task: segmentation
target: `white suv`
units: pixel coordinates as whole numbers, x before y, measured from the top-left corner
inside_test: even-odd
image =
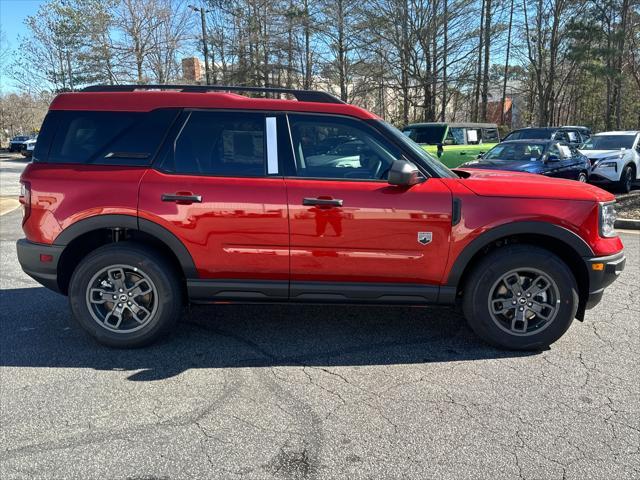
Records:
[[[634,184],[640,177],[640,131],[613,131],[599,133],[592,136],[581,146],[580,151],[591,160],[592,169],[589,181],[593,183],[613,183],[618,191],[629,192]]]

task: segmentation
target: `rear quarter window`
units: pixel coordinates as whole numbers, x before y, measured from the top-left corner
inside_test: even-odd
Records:
[[[174,109],[162,109],[149,112],[107,112],[85,111],[50,111],[46,118],[34,154],[34,161],[53,163],[60,163],[135,166],[150,165],[168,129],[179,112]]]

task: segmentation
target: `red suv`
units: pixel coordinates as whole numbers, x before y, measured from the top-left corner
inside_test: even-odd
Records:
[[[133,347],[151,343],[174,326],[186,302],[210,303],[247,302],[290,302],[424,305],[460,303],[471,328],[491,344],[514,349],[539,349],[552,343],[601,299],[604,290],[624,268],[623,245],[614,230],[614,196],[598,188],[572,181],[521,173],[465,169],[449,170],[396,129],[369,112],[320,92],[240,87],[160,86],[94,87],[56,97],[43,124],[33,156],[22,177],[25,237],[17,243],[19,259],[24,271],[48,288],[69,296],[74,318],[97,340],[110,346]],[[285,94],[296,99],[252,98],[229,91],[278,96]]]

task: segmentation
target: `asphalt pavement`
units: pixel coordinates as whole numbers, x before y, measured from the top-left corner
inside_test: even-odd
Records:
[[[66,298],[38,286],[18,268],[14,241],[21,236],[19,209],[0,217],[0,479],[183,479],[192,478],[241,479],[512,479],[627,479],[640,478],[640,234],[622,234],[628,257],[627,268],[598,306],[547,351],[536,353],[509,352],[488,347],[474,336],[457,310],[449,308],[387,308],[281,305],[195,307],[186,312],[175,334],[151,348],[125,351],[98,346],[72,323]]]

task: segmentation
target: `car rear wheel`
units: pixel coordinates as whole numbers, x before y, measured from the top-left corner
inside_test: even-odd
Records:
[[[527,245],[512,245],[495,250],[480,261],[467,280],[464,292],[463,305],[465,316],[470,326],[479,336],[492,345],[514,350],[538,350],[548,346],[560,338],[570,326],[578,309],[578,289],[572,272],[562,260],[547,250]]]
[[[633,184],[635,180],[635,170],[633,165],[628,165],[623,169],[619,182],[618,180],[617,190],[625,193],[629,193],[631,191]]]
[[[588,179],[588,176],[586,172],[580,172],[578,177],[577,180],[578,181],[582,183],[587,183]]]
[[[74,317],[83,328],[100,343],[113,347],[130,348],[148,345],[170,331],[180,316],[182,304],[181,291],[178,276],[172,267],[154,251],[129,242],[120,242],[100,247],[82,260],[73,273],[69,288],[69,300]]]

